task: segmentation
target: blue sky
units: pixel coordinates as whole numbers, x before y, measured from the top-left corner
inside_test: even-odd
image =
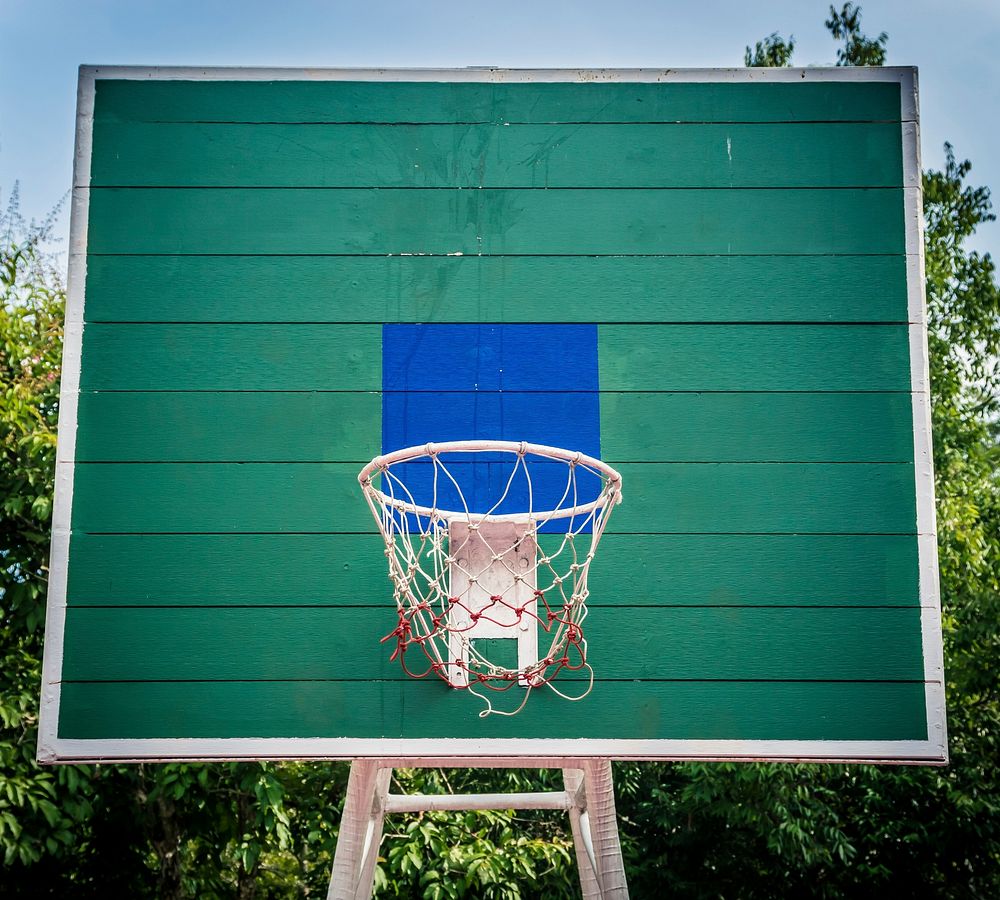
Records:
[[[4,203],[15,179],[21,183],[22,212],[41,218],[70,188],[76,75],[78,64],[355,66],[668,67],[741,66],[744,47],[773,31],[796,37],[795,65],[833,64],[836,47],[823,25],[829,3],[786,0],[749,4],[742,0],[506,0],[501,4],[392,0],[229,0],[0,0],[0,187]],[[861,4],[867,33],[889,32],[888,64],[920,67],[923,160],[926,168],[943,164],[942,142],[951,140],[959,157],[972,160],[971,182],[993,187],[1000,202],[1000,4],[995,0],[870,0]],[[1000,257],[1000,224],[983,226],[974,246]],[[60,234],[68,231],[68,215],[62,216]]]

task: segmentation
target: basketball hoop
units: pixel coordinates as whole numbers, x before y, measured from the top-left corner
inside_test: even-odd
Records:
[[[454,688],[468,689],[487,704],[481,714],[513,715],[522,710],[532,689],[546,686],[565,699],[580,700],[593,688],[593,671],[588,662],[582,624],[586,616],[588,570],[611,513],[621,498],[621,474],[601,461],[578,452],[520,442],[477,440],[428,444],[399,450],[373,459],[358,475],[362,490],[382,534],[398,615],[397,625],[382,641],[394,643],[392,660],[398,659],[407,675],[419,678],[434,674]],[[492,662],[482,644],[504,638],[517,640],[517,667]],[[514,711],[496,709],[487,692],[504,692],[519,686],[526,691]],[[552,682],[564,670],[584,676],[586,688],[576,693],[560,691]],[[539,628],[547,636],[548,648],[538,653]]]

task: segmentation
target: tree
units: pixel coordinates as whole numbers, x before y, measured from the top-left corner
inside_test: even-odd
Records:
[[[756,42],[753,52],[748,45],[745,50],[744,60],[746,67],[782,67],[790,65],[795,43],[792,35],[787,42],[776,32],[774,32],[760,41]]]
[[[885,62],[888,37],[887,32],[882,32],[874,39],[867,38],[861,31],[861,8],[847,1],[838,14],[834,6],[830,5],[830,18],[824,23],[835,39],[844,41],[844,45],[837,53],[837,66],[882,66]]]
[[[0,217],[0,519],[0,785],[0,845],[5,866],[27,866],[71,853],[75,827],[90,814],[88,770],[40,771],[34,762],[34,751],[47,569],[46,564],[53,484],[62,328],[63,290],[55,268],[39,250],[50,235],[56,212],[40,225],[25,223],[19,213],[16,187]]]

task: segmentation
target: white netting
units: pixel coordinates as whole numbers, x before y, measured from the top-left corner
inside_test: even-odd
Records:
[[[486,702],[481,715],[519,713],[532,689],[545,686],[567,699],[583,699],[594,684],[582,624],[586,616],[588,570],[613,508],[621,499],[621,475],[601,461],[578,453],[533,444],[495,441],[461,441],[414,447],[377,457],[363,469],[358,479],[383,537],[398,616],[397,625],[382,641],[394,643],[393,657],[412,678],[435,674],[453,687],[468,689]],[[517,638],[518,665],[501,665],[489,658],[497,649],[496,638]],[[489,695],[519,687],[524,691],[511,711],[496,709]],[[562,671],[565,691],[552,682]]]

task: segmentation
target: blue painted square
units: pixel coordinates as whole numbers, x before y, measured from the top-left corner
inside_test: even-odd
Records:
[[[548,444],[600,457],[600,427],[597,336],[597,325],[531,324],[504,325],[450,324],[388,324],[383,326],[383,355],[382,452],[425,443],[469,439],[493,439]],[[463,464],[462,488],[473,512],[486,512],[502,493],[512,464],[510,456],[477,454]],[[566,467],[557,463],[533,467],[532,496],[534,510],[559,500],[566,488]],[[432,491],[430,467],[413,463],[398,472],[414,493]],[[517,478],[499,512],[528,509],[527,485]],[[438,505],[447,508],[447,500],[439,484]]]

